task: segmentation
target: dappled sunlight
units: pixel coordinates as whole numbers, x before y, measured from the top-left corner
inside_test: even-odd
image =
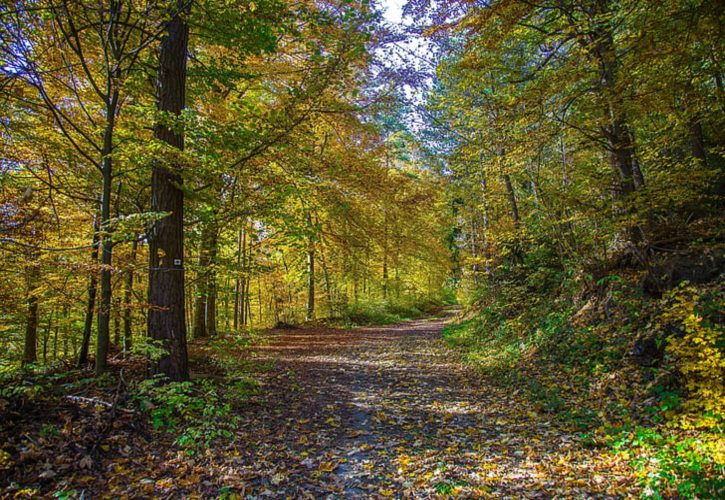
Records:
[[[265,450],[284,446],[295,484],[310,474],[321,473],[331,491],[353,497],[372,491],[394,491],[413,496],[446,492],[461,496],[544,495],[555,492],[586,496],[615,485],[622,492],[631,484],[624,470],[605,457],[581,448],[576,437],[549,420],[528,410],[526,403],[500,389],[481,385],[480,377],[453,359],[439,337],[442,321],[422,321],[371,329],[340,337],[331,330],[311,330],[275,339],[273,347],[259,352],[261,359],[275,360],[275,370],[261,377],[267,389],[260,397],[258,414],[242,427],[242,434]],[[267,484],[261,476],[253,483]]]

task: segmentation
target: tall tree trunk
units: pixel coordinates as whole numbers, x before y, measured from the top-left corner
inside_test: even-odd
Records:
[[[114,346],[119,347],[121,346],[121,302],[120,298],[114,298],[113,301],[115,311],[113,315],[113,325],[114,331],[113,342]]]
[[[320,259],[320,263],[322,268],[326,294],[329,312],[330,316],[334,317],[336,312],[334,303],[335,303],[333,295],[333,289],[327,264],[322,243],[319,247]]]
[[[607,105],[607,124],[605,131],[610,153],[609,158],[611,168],[615,178],[613,189],[613,193],[616,200],[622,200],[637,189],[637,183],[642,184],[641,172],[639,172],[640,179],[636,179],[635,164],[635,152],[630,127],[623,108],[618,87],[618,58],[609,18],[599,21],[603,14],[607,14],[608,6],[596,7],[594,3],[591,8],[593,12],[592,16],[598,24],[595,28],[593,34],[593,41],[600,69],[600,82]]]
[[[209,249],[209,269],[207,275],[207,299],[206,322],[206,331],[209,336],[215,336],[217,332],[217,275],[216,266],[218,250],[218,228],[215,221],[212,227],[211,234],[211,239]]]
[[[479,280],[479,267],[478,258],[479,258],[477,246],[477,232],[478,230],[476,222],[476,214],[475,212],[471,214],[470,228],[469,235],[469,242],[472,262],[471,270],[474,284],[478,284]]]
[[[307,297],[306,320],[310,321],[314,319],[315,311],[315,252],[311,242],[307,255],[307,275],[308,279],[307,288]]]
[[[247,323],[251,328],[252,324],[251,300],[250,287],[251,289],[251,276],[246,281],[246,290],[245,294],[246,300],[245,308],[246,308],[245,316]]]
[[[148,333],[151,338],[161,342],[167,352],[153,366],[153,372],[163,374],[176,382],[189,379],[186,337],[184,276],[184,236],[183,231],[184,195],[180,187],[183,181],[178,162],[166,165],[157,160],[153,165],[152,178],[151,211],[170,214],[155,223],[149,235],[150,264],[148,301],[151,306],[148,315]],[[176,10],[167,25],[161,42],[157,80],[157,107],[160,112],[169,114],[173,117],[180,115],[185,106],[186,66],[189,30],[186,20],[190,10],[183,0],[177,0]],[[155,137],[175,149],[184,150],[184,134],[176,128],[159,121],[154,128]]]
[[[81,368],[88,362],[88,356],[95,308],[98,280],[95,267],[98,263],[99,243],[99,218],[94,216],[91,257],[91,264],[93,267],[89,281],[88,290],[88,298],[85,317],[83,334],[78,361],[78,367]]]
[[[257,285],[258,303],[258,307],[259,323],[262,327],[263,319],[263,307],[262,292],[261,277],[259,273],[257,275]]]
[[[108,224],[111,216],[111,194],[113,178],[112,163],[114,124],[119,95],[116,89],[110,99],[106,112],[106,126],[104,135],[102,171],[102,193],[100,214],[101,246],[100,302],[98,308],[98,323],[96,349],[95,370],[96,376],[104,373],[107,367],[107,359],[110,341],[110,321],[112,297],[112,263],[113,243],[110,237]]]
[[[197,289],[194,301],[193,327],[192,332],[194,338],[199,338],[206,337],[208,333],[207,324],[208,299],[209,291],[209,272],[211,261],[210,259],[212,239],[211,235],[212,229],[210,222],[206,222],[202,229],[199,256],[199,271],[197,279]]]
[[[242,227],[239,231],[237,241],[237,270],[236,268],[237,277],[235,278],[234,299],[233,327],[235,331],[239,328],[240,296],[241,294],[241,278],[238,276],[242,269],[242,249],[244,233],[244,228]]]
[[[46,364],[47,362],[48,344],[50,336],[50,332],[52,327],[52,323],[54,311],[52,311],[48,317],[47,321],[46,326],[43,333],[43,346],[42,355],[43,363]]]
[[[124,280],[124,307],[123,311],[124,331],[124,343],[123,348],[124,352],[129,352],[132,347],[133,327],[133,312],[132,305],[134,277],[134,269],[136,264],[136,260],[138,244],[138,236],[134,235],[131,248],[131,252],[128,267],[125,273]]]
[[[38,264],[36,261],[38,256],[37,251],[30,255],[30,261],[26,269],[26,296],[27,312],[25,333],[24,340],[24,351],[22,361],[23,365],[37,362],[37,341],[38,319],[38,298],[36,290],[40,276]]]
[[[242,274],[239,280],[239,301],[238,305],[240,322],[241,326],[247,325],[246,308],[247,274],[248,273],[247,264],[247,241],[246,220],[245,222],[245,226],[243,226],[241,244],[241,266],[240,270]]]
[[[55,322],[53,330],[53,359],[55,362],[58,358],[58,342],[59,330],[60,322],[58,317],[58,313],[56,311],[55,316]]]

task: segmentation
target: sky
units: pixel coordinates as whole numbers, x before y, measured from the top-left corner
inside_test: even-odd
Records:
[[[380,0],[380,4],[385,8],[385,17],[389,22],[394,23],[400,23],[402,16],[402,10],[404,3],[405,5],[406,0]]]

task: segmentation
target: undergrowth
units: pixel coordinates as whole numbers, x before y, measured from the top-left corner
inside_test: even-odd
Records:
[[[583,446],[595,446],[628,459],[641,484],[644,497],[717,498],[725,494],[725,442],[723,435],[725,392],[725,338],[722,327],[723,283],[695,286],[684,283],[659,298],[647,297],[639,287],[641,276],[632,274],[612,275],[591,282],[588,293],[580,293],[581,283],[565,278],[560,286],[544,295],[522,279],[509,279],[482,291],[472,308],[477,314],[444,330],[444,338],[463,353],[465,360],[479,368],[487,380],[523,394],[537,411],[554,417],[566,429],[579,433]]]
[[[441,297],[415,299],[392,299],[380,301],[376,300],[360,300],[346,306],[343,311],[341,321],[347,327],[392,324],[408,320],[416,319],[434,312],[444,306],[454,304],[456,300],[451,296],[445,295]]]

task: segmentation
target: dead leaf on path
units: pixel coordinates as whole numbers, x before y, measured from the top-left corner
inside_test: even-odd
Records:
[[[322,462],[317,469],[323,472],[332,472],[336,469],[337,469],[338,465],[332,462]]]

